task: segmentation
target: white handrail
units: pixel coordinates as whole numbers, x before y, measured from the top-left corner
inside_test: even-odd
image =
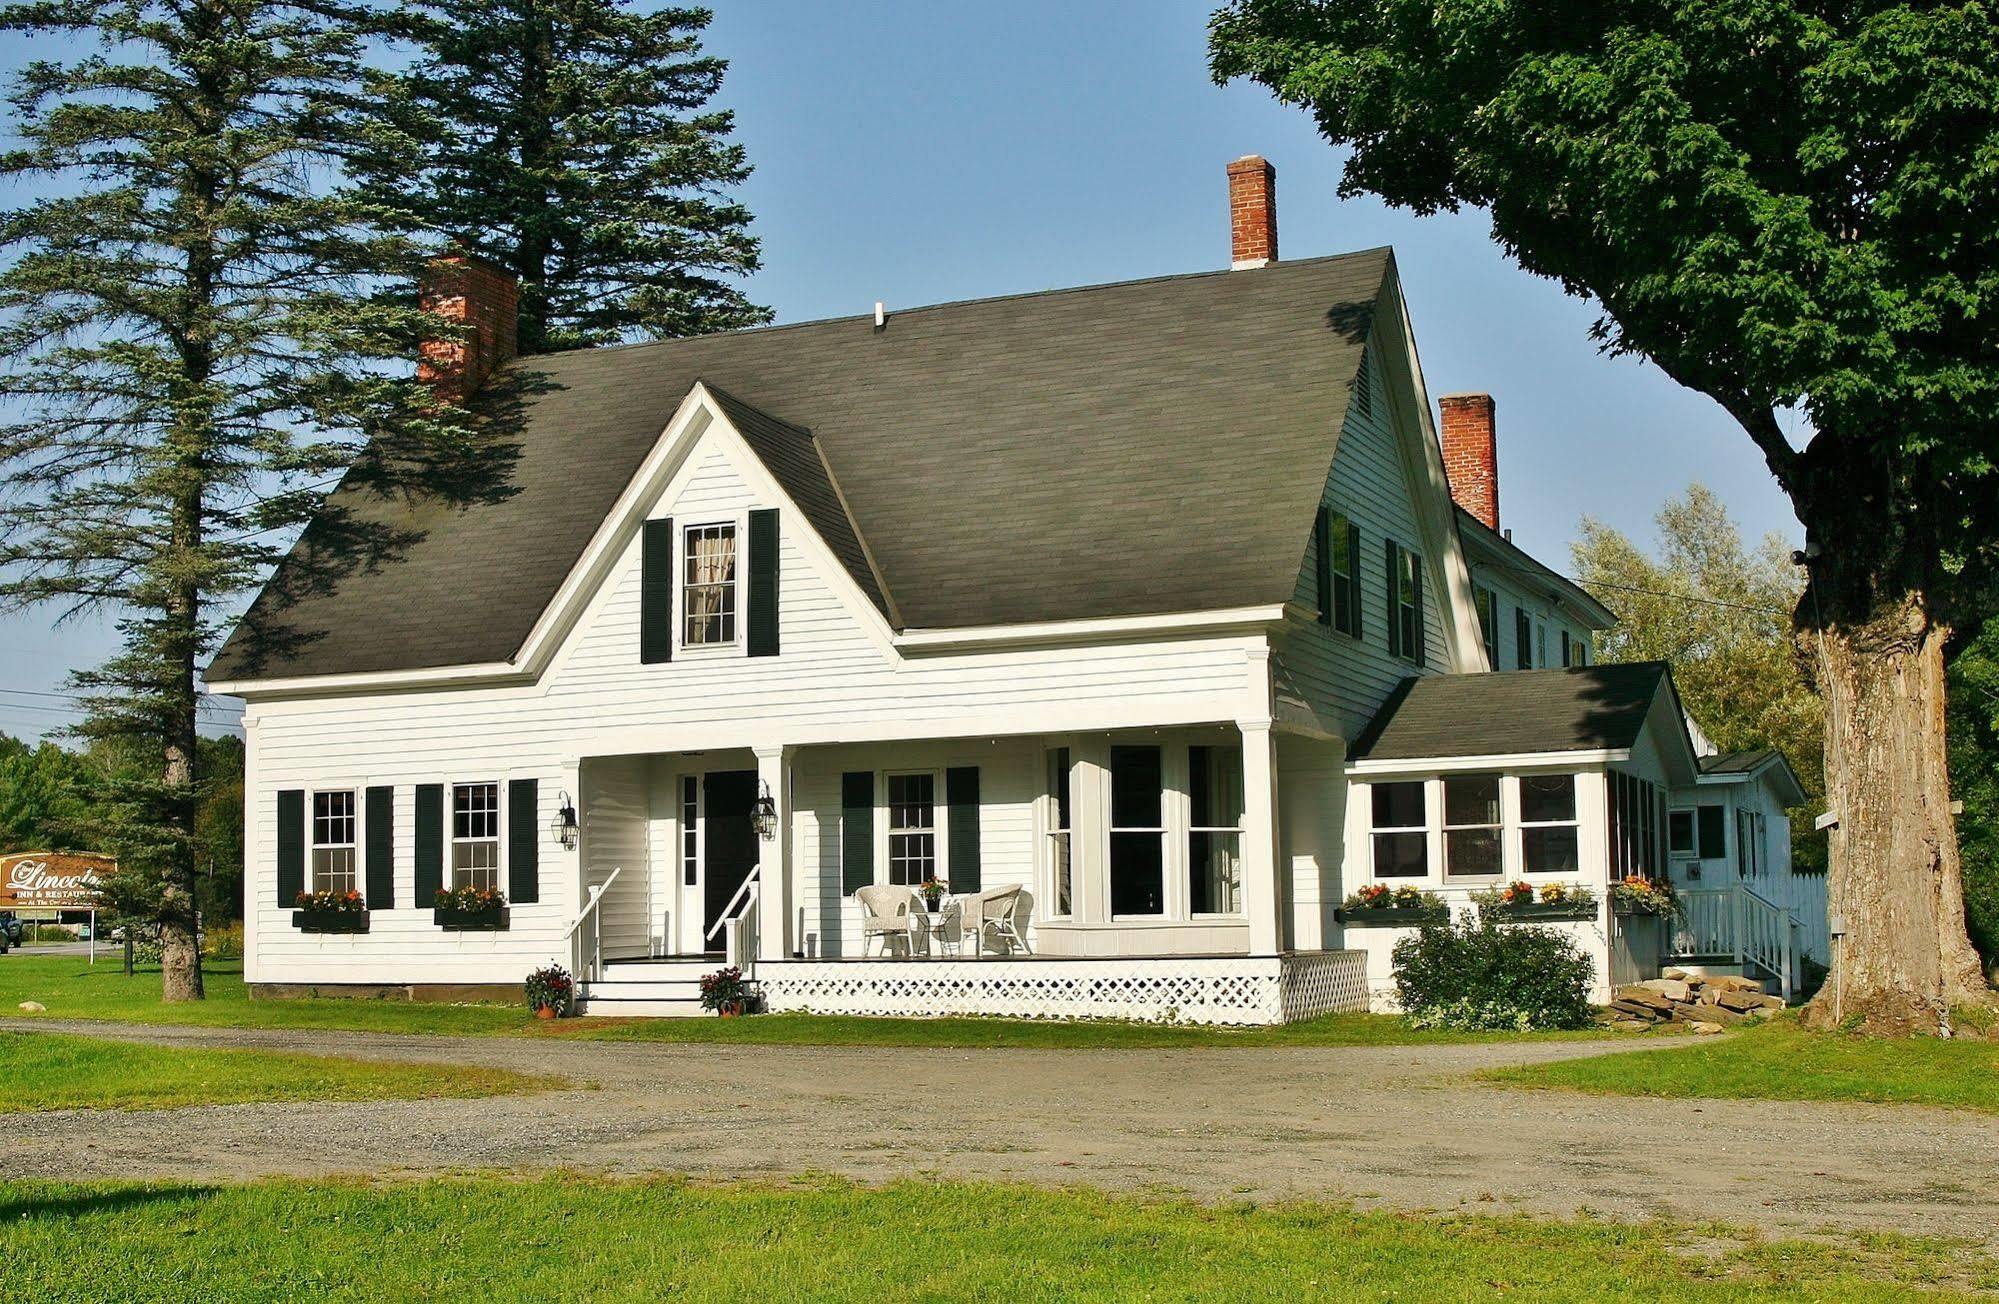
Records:
[[[622,871],[622,867],[614,867],[602,884],[591,885],[589,898],[569,927],[563,939],[566,944],[575,933],[597,908],[602,898]]]
[[[760,865],[753,866],[727,904],[714,925],[709,928],[704,936],[704,941],[712,941],[735,914],[738,905],[743,899],[753,883],[758,880]]]

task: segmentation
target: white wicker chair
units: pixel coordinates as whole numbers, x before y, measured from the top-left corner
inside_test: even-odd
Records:
[[[881,939],[884,957],[898,950],[905,956],[909,955],[912,921],[912,911],[916,898],[910,888],[885,885],[872,885],[856,889],[854,896],[862,911],[863,957],[867,954],[869,940],[877,938]]]
[[[1018,884],[986,890],[965,901],[963,919],[965,933],[974,940],[974,954],[982,953],[990,942],[1002,956],[1017,950],[1033,954],[1024,936],[1031,918],[1032,896]]]

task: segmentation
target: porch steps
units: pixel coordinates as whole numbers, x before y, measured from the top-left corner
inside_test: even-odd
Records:
[[[722,962],[716,957],[607,962],[602,978],[582,984],[579,994],[580,1009],[585,1016],[637,1017],[703,1017],[706,1013],[700,1005],[700,979],[720,967]]]

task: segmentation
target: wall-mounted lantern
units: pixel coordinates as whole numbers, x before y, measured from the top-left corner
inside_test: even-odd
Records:
[[[752,815],[753,825],[760,839],[764,841],[773,841],[777,835],[778,818],[773,798],[768,783],[762,785],[761,792],[754,804]]]
[[[578,844],[578,819],[577,812],[566,790],[559,795],[557,811],[550,825],[550,835],[565,850],[574,850]]]

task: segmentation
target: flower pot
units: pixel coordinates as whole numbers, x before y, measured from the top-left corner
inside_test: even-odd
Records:
[[[536,1008],[535,1015],[537,1019],[551,1020],[559,1017],[559,1011],[553,1005],[543,1005]]]
[[[509,926],[507,906],[498,906],[476,911],[462,911],[454,909],[434,908],[433,917],[436,926],[447,931],[506,931]]]
[[[366,934],[369,930],[369,915],[367,911],[327,910],[294,910],[292,917],[292,925],[301,932],[325,934]]]
[[[742,1013],[744,1004],[740,1001],[728,1001],[722,1003],[717,1010],[718,1016],[725,1019],[739,1017]]]

